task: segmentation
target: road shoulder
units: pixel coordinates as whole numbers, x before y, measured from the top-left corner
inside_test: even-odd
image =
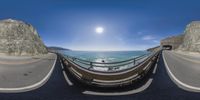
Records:
[[[55,66],[55,64],[57,60],[57,55],[51,53],[39,59],[38,60],[30,63],[18,64],[14,65],[15,64],[0,64],[0,70],[1,68],[0,75],[0,82],[1,80],[0,87],[0,92],[3,93],[16,93],[30,91],[38,88],[42,86],[47,82],[51,75]]]

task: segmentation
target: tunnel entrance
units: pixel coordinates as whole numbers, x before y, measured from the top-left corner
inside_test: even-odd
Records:
[[[172,50],[172,45],[163,45],[162,48],[164,50]]]

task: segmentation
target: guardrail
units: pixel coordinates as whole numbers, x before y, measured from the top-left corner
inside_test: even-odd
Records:
[[[67,56],[69,55],[64,55],[64,57],[72,62],[73,62],[80,66],[81,67],[85,68],[89,70],[97,71],[108,72],[114,72],[126,69],[132,67],[136,66],[137,65],[143,61],[141,60],[143,60],[152,54],[149,53],[147,54],[145,54],[137,57],[122,61],[112,62],[94,62],[81,59],[75,57]],[[104,70],[99,70],[96,68],[104,68]]]
[[[107,63],[96,62],[92,62],[84,60],[77,58],[66,56],[61,55],[63,54],[59,54],[62,59],[62,62],[73,76],[82,82],[87,84],[92,85],[103,87],[111,87],[127,85],[132,83],[137,80],[142,78],[150,69],[152,65],[153,64],[154,64],[160,52],[161,51],[158,51],[147,55],[143,55],[135,58],[124,61]],[[118,67],[122,65],[126,65],[129,64],[133,66],[122,70],[113,70],[103,71],[95,70],[92,68],[97,67]],[[84,66],[84,67],[81,65],[87,65],[88,67],[88,68]]]

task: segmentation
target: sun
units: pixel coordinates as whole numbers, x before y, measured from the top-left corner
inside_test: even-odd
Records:
[[[96,27],[95,32],[98,34],[102,34],[104,32],[104,28],[102,27]]]

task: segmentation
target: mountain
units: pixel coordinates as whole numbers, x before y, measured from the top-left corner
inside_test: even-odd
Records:
[[[69,49],[68,49],[60,47],[56,47],[52,46],[53,47],[48,47],[48,49],[49,51],[54,50],[71,50]]]
[[[45,46],[37,32],[36,29],[34,29],[32,25],[29,24],[22,21],[15,20],[11,19],[6,19],[4,20],[0,20],[0,52],[1,54],[12,55],[36,55],[47,54],[48,52]]]
[[[150,52],[155,52],[159,50],[160,50],[160,46],[155,46],[157,47],[153,47],[146,50]]]

